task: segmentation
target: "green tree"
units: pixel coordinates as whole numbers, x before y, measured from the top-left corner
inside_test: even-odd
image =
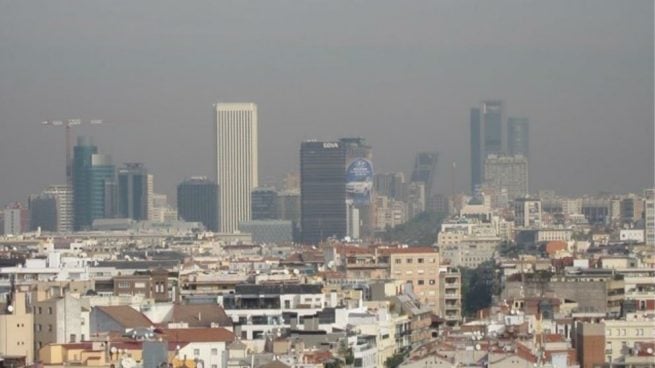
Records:
[[[342,368],[344,365],[343,360],[336,358],[334,358],[328,361],[324,364],[325,368]]]
[[[404,354],[400,352],[399,352],[386,359],[384,364],[386,368],[396,368],[405,360],[406,354]]]
[[[482,309],[487,308],[491,305],[494,295],[500,294],[500,286],[494,260],[490,260],[480,264],[476,269],[464,268],[461,270],[462,278],[463,309],[465,314],[470,316]]]
[[[397,242],[412,245],[430,245],[436,242],[436,238],[444,215],[436,212],[423,212],[407,222],[389,229],[381,236],[383,240],[391,242]]]
[[[518,258],[518,256],[520,252],[518,245],[513,243],[509,241],[503,241],[498,247],[498,253],[501,257],[512,258]]]
[[[354,354],[352,348],[348,347],[345,341],[342,341],[339,350],[339,356],[344,360],[346,365],[352,365],[354,361]]]

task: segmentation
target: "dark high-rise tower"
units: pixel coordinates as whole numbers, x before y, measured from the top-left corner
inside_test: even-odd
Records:
[[[43,193],[39,195],[30,196],[28,200],[28,205],[30,216],[30,222],[31,230],[36,230],[40,228],[42,231],[55,232],[57,231],[57,201],[55,196]]]
[[[108,155],[98,154],[98,149],[88,137],[78,137],[78,144],[74,147],[73,166],[73,191],[74,225],[75,230],[87,229],[91,227],[93,220],[108,217],[105,210],[106,200],[106,186],[115,181],[115,167],[111,164],[111,159]]]
[[[480,185],[483,179],[482,174],[483,167],[482,152],[482,127],[480,117],[480,108],[472,108],[470,115],[470,155],[471,177],[471,192],[474,192],[476,187]]]
[[[89,180],[90,190],[90,208],[89,206],[91,224],[96,219],[110,217],[114,214],[108,211],[107,205],[114,200],[108,196],[113,196],[114,192],[108,192],[106,188],[112,187],[115,182],[115,167],[112,163],[110,156],[102,154],[94,154],[92,157],[92,164],[90,170]]]
[[[484,134],[484,148],[483,152],[485,156],[484,158],[491,154],[504,154],[503,143],[503,105],[501,101],[486,101],[482,103],[481,110],[481,115]]]
[[[529,120],[526,118],[514,118],[510,117],[508,120],[507,140],[508,144],[508,151],[509,155],[522,155],[526,158],[529,158]]]
[[[417,153],[411,179],[412,182],[422,182],[425,186],[425,196],[427,200],[432,194],[433,183],[437,165],[438,156],[438,152],[420,152]]]
[[[306,244],[315,244],[330,237],[343,238],[347,233],[346,186],[345,163],[346,159],[345,150],[340,142],[326,142],[308,141],[302,143],[300,151],[301,181],[301,220],[302,242]]]
[[[91,193],[90,176],[90,171],[92,160],[92,156],[98,152],[97,148],[93,143],[90,137],[78,137],[77,144],[74,148],[73,159],[73,186],[74,230],[78,230],[90,227],[92,221],[90,210]]]
[[[470,120],[471,170],[471,190],[475,192],[475,188],[482,184],[484,176],[484,162],[487,156],[491,154],[499,155],[504,153],[503,144],[503,105],[501,101],[484,101],[479,108],[475,108],[471,109]]]
[[[219,195],[218,185],[204,177],[192,177],[179,184],[177,188],[177,198],[178,216],[185,221],[194,222],[200,222],[209,230],[217,232],[219,227],[218,211]]]
[[[251,210],[252,220],[269,220],[278,218],[278,212],[277,208],[278,196],[277,191],[273,188],[266,188],[260,187],[253,190],[251,194],[252,197],[251,202]]]
[[[119,195],[118,206],[119,217],[124,218],[129,218],[138,221],[147,220],[148,209],[147,186],[147,171],[142,163],[126,163],[124,167],[118,170],[118,191]]]

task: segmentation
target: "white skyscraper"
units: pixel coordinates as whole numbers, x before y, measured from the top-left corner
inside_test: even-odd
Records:
[[[251,190],[258,186],[258,133],[257,106],[253,103],[217,103],[215,106],[216,180],[219,186],[219,215],[220,231],[230,233],[237,231],[239,226],[240,222],[251,220]]]
[[[152,221],[155,219],[154,200],[154,176],[151,174],[147,174],[146,186],[147,218],[148,220]]]

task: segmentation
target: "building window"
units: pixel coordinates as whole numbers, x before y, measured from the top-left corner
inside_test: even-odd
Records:
[[[214,356],[218,355],[218,349],[216,348],[212,348],[211,351],[211,355]]]
[[[396,259],[395,262],[397,264],[401,264],[401,259]]]
[[[436,281],[434,279],[430,279],[432,280],[429,280],[429,284],[431,285],[435,285]]]
[[[118,288],[122,289],[126,289],[130,287],[130,286],[129,282],[125,281],[120,281],[118,284]]]
[[[407,258],[406,263],[410,264],[413,263],[413,259],[411,258]]]
[[[194,356],[199,356],[200,354],[200,350],[198,349],[194,349]]]
[[[51,332],[52,332],[53,328],[52,329],[52,324],[49,324],[48,327],[48,331]]]
[[[418,258],[418,263],[424,263],[424,259],[422,258]]]
[[[75,343],[76,341],[76,336],[75,334],[71,334],[70,337],[70,341],[71,343]]]
[[[38,307],[38,314],[42,314],[42,307]]]
[[[48,314],[52,315],[53,314],[53,310],[52,307],[48,307]]]
[[[424,285],[424,280],[418,280],[418,285]]]
[[[41,331],[41,324],[37,324],[36,327],[36,331],[39,332]]]

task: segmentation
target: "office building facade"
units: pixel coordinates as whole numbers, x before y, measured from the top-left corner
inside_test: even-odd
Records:
[[[110,203],[115,203],[115,192],[110,188],[115,188],[116,179],[115,168],[109,155],[101,154],[94,154],[92,157],[92,165],[90,169],[89,179],[90,191],[89,207],[91,224],[93,223],[93,220],[113,217],[114,213],[112,213],[108,207]]]
[[[259,188],[255,188],[252,192],[252,197],[251,201],[252,209],[252,220],[272,220],[278,218],[278,212],[277,208],[278,202],[278,192],[273,188],[265,188],[261,187]]]
[[[72,188],[67,185],[51,185],[42,194],[47,196],[51,196],[56,199],[57,213],[57,227],[56,231],[60,233],[67,233],[73,231],[73,195]]]
[[[33,232],[39,230],[47,232],[57,232],[57,202],[55,197],[44,193],[40,193],[42,194],[30,196],[28,201],[28,205],[30,217],[30,228]]]
[[[644,236],[646,245],[649,246],[655,246],[655,189],[649,189],[645,191],[644,213],[645,225],[645,232]]]
[[[428,198],[432,195],[434,179],[436,172],[438,157],[438,153],[434,152],[419,152],[416,156],[411,179],[412,182],[420,182],[424,183],[425,191],[425,197]]]
[[[498,205],[505,206],[511,201],[517,198],[526,196],[528,193],[528,159],[521,155],[512,156],[496,155],[490,155],[485,159],[484,179],[485,187],[491,189],[492,200]]]
[[[376,195],[380,195],[396,200],[405,200],[405,178],[403,173],[398,172],[396,173],[389,173],[375,174],[374,179],[374,191]]]
[[[316,244],[330,237],[341,239],[347,234],[346,194],[345,165],[346,158],[345,151],[340,142],[329,142],[307,141],[301,144],[300,154],[301,176],[301,222],[302,242],[306,244]]]
[[[10,203],[4,210],[4,235],[19,235],[30,230],[30,226],[29,222],[30,218],[28,208],[24,207],[21,203]]]
[[[145,167],[142,163],[126,163],[118,172],[118,217],[123,218],[129,218],[137,221],[148,220],[148,178],[149,176]]]
[[[220,231],[230,233],[237,231],[240,222],[251,220],[251,190],[258,186],[258,121],[257,106],[253,103],[217,103],[215,107],[215,121],[216,179],[219,186],[221,202],[219,208]]]
[[[471,109],[470,118],[470,133],[471,189],[472,192],[483,183],[484,177],[484,161],[489,154],[503,154],[503,103],[500,101],[484,101],[479,108],[475,108]]]
[[[514,201],[515,222],[515,226],[526,228],[540,228],[542,223],[542,213],[541,202],[539,199],[529,198],[519,198]]]
[[[217,185],[205,177],[192,177],[179,184],[177,190],[177,199],[178,215],[180,219],[189,222],[200,222],[204,225],[206,229],[216,232],[219,230],[218,208],[219,200],[219,189]]]
[[[512,156],[521,155],[527,159],[529,158],[529,120],[526,118],[519,118],[512,117],[508,118],[507,137],[507,142],[508,148],[507,153]]]
[[[372,210],[374,178],[374,173],[372,159],[372,147],[366,143],[365,139],[356,137],[354,138],[343,138],[339,141],[341,146],[345,153],[345,170],[344,172],[346,183],[347,221],[347,235],[354,239],[365,238],[372,234],[374,225],[374,211]]]
[[[108,203],[113,203],[115,194],[107,189],[113,187],[116,182],[115,168],[109,155],[98,154],[98,149],[88,137],[78,137],[78,142],[74,148],[73,165],[73,208],[74,230],[90,229],[94,220],[114,216],[109,210]]]

